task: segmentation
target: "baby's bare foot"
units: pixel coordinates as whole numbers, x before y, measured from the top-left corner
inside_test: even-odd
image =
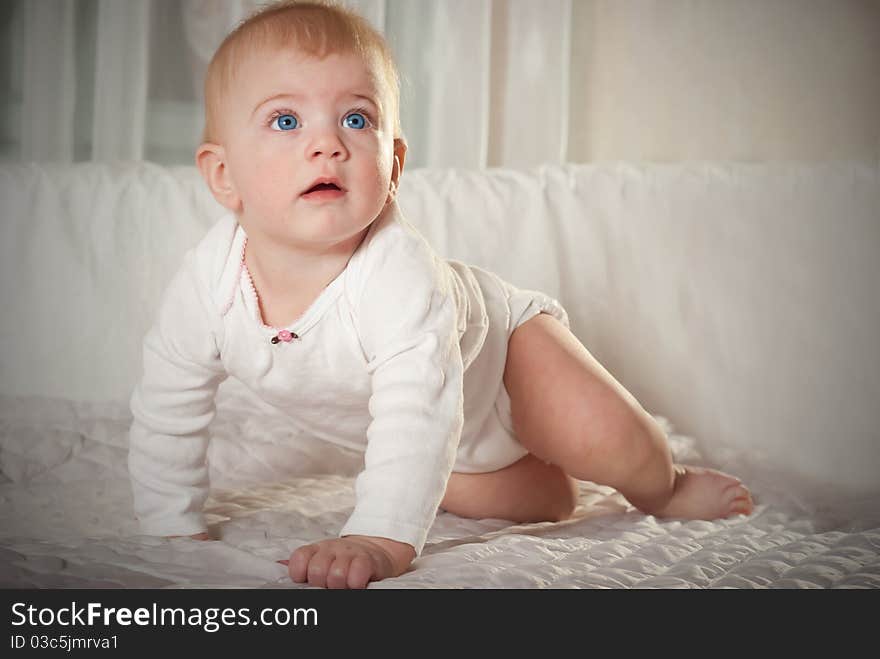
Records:
[[[750,514],[754,508],[749,490],[737,478],[712,469],[675,464],[676,480],[673,496],[664,508],[656,516],[709,520],[729,517],[738,514]]]

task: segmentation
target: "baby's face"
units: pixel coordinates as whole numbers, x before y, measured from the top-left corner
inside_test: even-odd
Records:
[[[382,212],[388,198],[394,158],[393,121],[388,112],[385,89],[367,64],[355,54],[332,54],[320,60],[291,49],[258,52],[243,62],[222,111],[224,143],[228,171],[240,202],[239,221],[249,235],[258,231],[267,238],[301,248],[327,246],[349,239],[363,230]]]

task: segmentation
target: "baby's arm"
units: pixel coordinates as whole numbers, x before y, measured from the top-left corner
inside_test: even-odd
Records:
[[[457,305],[445,263],[435,260],[428,247],[407,233],[378,236],[391,244],[370,246],[376,250],[371,259],[364,258],[363,285],[352,305],[357,329],[372,380],[372,395],[368,404],[372,420],[368,428],[365,467],[355,483],[356,505],[339,538],[300,548],[291,557],[290,569],[293,580],[308,580],[310,584],[340,587],[363,584],[366,572],[374,580],[403,573],[422,548],[450,477],[463,422],[463,366],[459,342]],[[401,232],[401,227],[391,226],[388,230]]]
[[[207,531],[202,510],[208,491],[208,471],[206,461],[208,442],[207,426],[213,418],[216,389],[225,374],[220,363],[213,331],[214,324],[204,289],[199,283],[188,259],[166,290],[156,322],[144,339],[143,354],[143,378],[132,395],[131,406],[134,418],[130,432],[129,462],[134,508],[143,532],[150,535],[175,536],[195,536]]]

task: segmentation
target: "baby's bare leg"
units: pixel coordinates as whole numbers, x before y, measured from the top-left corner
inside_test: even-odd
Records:
[[[532,455],[527,455],[513,464],[493,472],[469,474],[463,473],[452,473],[440,508],[464,517],[477,518],[498,518],[519,522],[560,521],[570,517],[577,503],[578,492],[576,483],[558,467],[549,465]]]
[[[549,315],[540,314],[518,328],[510,339],[504,382],[510,396],[514,429],[520,441],[537,458],[536,463],[549,462],[575,478],[611,486],[619,491],[634,505],[646,513],[664,516],[710,519],[751,512],[752,504],[748,490],[735,478],[713,470],[674,465],[663,429],[562,324]],[[476,476],[486,477],[485,488],[495,501],[505,489],[499,480],[506,470],[500,470],[489,486],[489,474]],[[521,484],[511,471],[507,490],[513,498],[522,496],[510,491]],[[459,486],[460,474],[453,474],[448,492]],[[480,496],[472,496],[471,508],[479,506]],[[475,479],[469,489],[476,490],[481,484]],[[540,489],[532,484],[531,493]]]

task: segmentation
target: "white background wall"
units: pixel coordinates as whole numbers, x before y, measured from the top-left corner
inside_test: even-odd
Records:
[[[573,0],[573,60],[582,63],[572,81],[569,156],[572,161],[617,160],[797,160],[880,159],[880,2],[875,0]]]

